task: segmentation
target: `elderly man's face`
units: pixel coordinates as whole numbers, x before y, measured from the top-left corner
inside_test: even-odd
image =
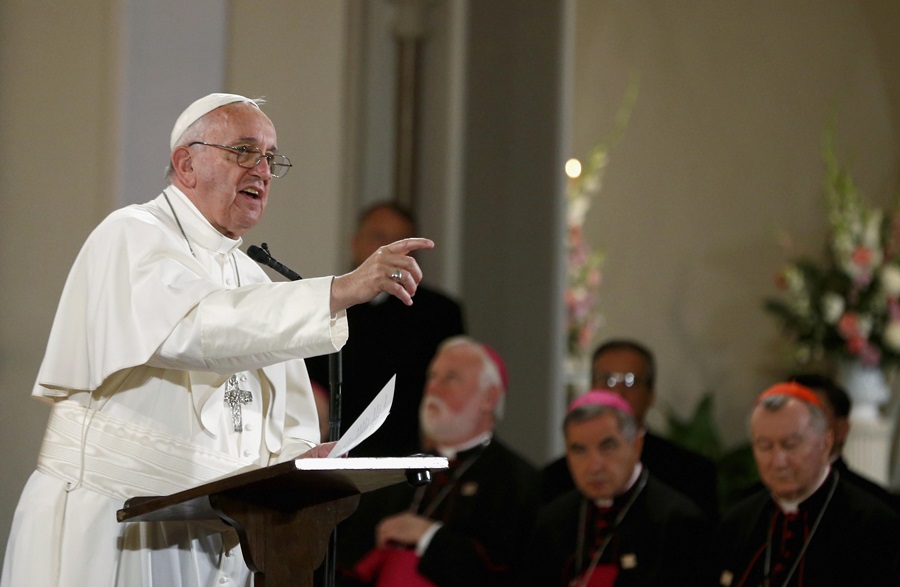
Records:
[[[192,201],[218,231],[231,238],[238,238],[256,225],[261,218],[266,207],[272,175],[264,157],[255,168],[247,169],[237,164],[235,154],[227,150],[201,145],[190,146],[196,181]],[[263,152],[276,152],[276,132],[269,118],[253,105],[240,103],[224,106],[208,114],[212,118],[206,132],[202,138],[203,142],[232,146],[245,146],[259,149]]]
[[[751,439],[754,456],[762,480],[774,497],[789,501],[802,499],[809,495],[823,474],[827,465],[832,442],[832,434],[830,430],[819,432],[812,425],[812,419],[807,405],[797,399],[791,399],[774,413],[762,407],[756,407],[751,417]]]
[[[482,359],[475,349],[465,345],[447,347],[436,355],[429,366],[426,385],[420,409],[420,418],[422,430],[428,438],[441,445],[453,446],[471,439],[492,427],[491,413],[497,400],[497,389],[481,389],[480,377],[483,366]]]
[[[565,429],[567,462],[576,485],[583,495],[592,500],[601,499],[611,499],[624,492],[639,460],[643,442],[643,435],[638,435],[631,443],[622,435],[616,416],[610,412],[606,412],[585,421],[569,423]]]
[[[618,393],[631,407],[638,422],[643,424],[646,413],[653,404],[654,396],[648,380],[648,366],[643,356],[632,350],[624,348],[607,350],[597,357],[592,364],[592,389],[607,389]],[[630,373],[633,377],[630,386],[622,379],[626,378]]]

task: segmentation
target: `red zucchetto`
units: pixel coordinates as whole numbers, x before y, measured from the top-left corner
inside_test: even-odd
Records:
[[[798,383],[792,381],[790,382],[784,382],[775,384],[760,394],[756,401],[757,404],[767,397],[778,395],[788,396],[813,405],[821,410],[823,407],[821,400],[811,389]]]

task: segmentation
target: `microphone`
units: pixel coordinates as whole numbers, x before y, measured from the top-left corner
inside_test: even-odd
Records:
[[[267,243],[262,243],[261,248],[255,245],[251,245],[246,252],[250,258],[259,263],[268,266],[283,276],[292,281],[300,280],[303,278],[297,273],[276,260],[269,252]]]
[[[342,350],[329,354],[329,441],[336,441],[340,438],[342,382]],[[247,253],[250,258],[258,263],[268,266],[289,280],[294,281],[303,279],[300,275],[276,260],[270,253],[267,243],[263,242],[260,247],[253,245],[248,247]],[[324,563],[326,585],[330,587],[335,584],[337,540],[337,528],[334,528],[331,533]]]

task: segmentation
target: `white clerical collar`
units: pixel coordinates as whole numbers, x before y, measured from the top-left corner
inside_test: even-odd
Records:
[[[627,493],[639,479],[642,471],[642,463],[638,462],[635,467],[631,477],[625,487],[620,493],[619,495]],[[612,507],[614,499],[598,498],[594,503],[599,507]]]
[[[457,454],[473,448],[481,444],[488,445],[492,438],[492,432],[485,432],[465,442],[455,446],[436,446],[435,449],[439,455],[452,460],[456,458]]]
[[[169,195],[169,199],[173,206],[186,236],[191,242],[209,251],[228,254],[242,244],[242,238],[232,239],[221,234],[205,217],[194,204],[180,189],[173,185],[169,185],[165,191]]]
[[[819,480],[811,490],[807,494],[796,500],[783,500],[773,496],[773,499],[784,513],[797,513],[800,504],[811,496],[820,488],[827,478],[831,470],[830,463],[825,469],[823,474]]]

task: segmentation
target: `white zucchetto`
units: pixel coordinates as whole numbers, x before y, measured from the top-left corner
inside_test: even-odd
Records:
[[[241,95],[224,93],[213,93],[195,101],[186,109],[181,114],[176,121],[171,134],[170,143],[170,149],[173,151],[179,143],[184,133],[192,124],[205,115],[219,107],[236,102],[244,102],[257,105],[257,102]]]

